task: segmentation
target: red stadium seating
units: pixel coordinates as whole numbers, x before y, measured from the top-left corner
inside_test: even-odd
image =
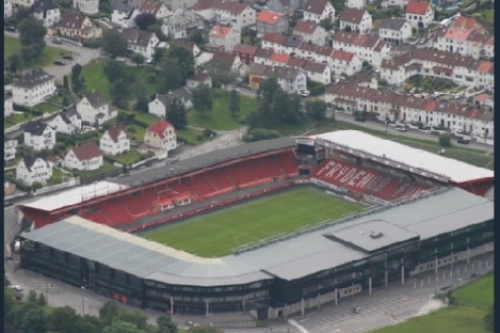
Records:
[[[386,201],[394,201],[402,199],[408,199],[417,197],[431,190],[431,187],[413,182],[407,179],[400,179],[387,173],[383,173],[358,165],[341,160],[335,159],[326,159],[317,167],[314,177],[331,184],[357,192],[375,196]]]
[[[223,191],[229,189],[233,189],[235,186],[227,176],[219,170],[215,170],[213,171],[209,171],[206,175],[207,179],[208,178],[218,191]]]
[[[285,171],[288,176],[296,176],[298,173],[298,167],[296,159],[293,153],[294,152],[285,152],[287,153],[280,154],[278,158],[279,166],[280,164],[281,168]]]
[[[267,159],[254,159],[226,168],[225,172],[232,180],[236,184],[241,187],[251,186],[259,182],[270,181],[274,177],[283,176],[283,174],[278,166],[272,163],[273,160],[265,158]]]

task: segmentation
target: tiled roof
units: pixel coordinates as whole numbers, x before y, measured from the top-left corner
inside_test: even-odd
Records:
[[[256,54],[258,50],[258,46],[245,44],[238,44],[234,46],[233,52],[251,55],[255,55]]]
[[[336,59],[342,61],[344,61],[350,63],[354,57],[354,53],[349,52],[341,50],[335,50],[332,54],[331,58]]]
[[[147,47],[151,41],[152,37],[153,39],[155,35],[155,33],[149,31],[141,30],[140,30],[136,28],[131,28],[129,29],[123,29],[122,34],[125,38],[127,40],[128,44],[132,44],[137,45],[143,47]]]
[[[300,20],[296,22],[296,24],[294,28],[294,32],[302,33],[307,34],[313,34],[317,28],[318,26],[318,24],[317,23],[313,21],[308,21]]]
[[[406,13],[408,14],[421,15],[425,15],[430,5],[428,2],[420,1],[409,1],[406,8]]]
[[[219,25],[215,25],[212,29],[209,34],[210,37],[218,38],[222,38],[224,39],[231,33],[232,29],[232,28]]]
[[[94,109],[97,109],[103,106],[108,104],[108,103],[104,98],[103,96],[96,92],[94,92],[85,96],[85,97],[89,102]]]
[[[118,142],[118,139],[121,132],[124,132],[127,138],[128,138],[128,134],[124,126],[116,126],[108,129],[108,131],[107,131],[110,137],[114,142]]]
[[[255,57],[265,58],[266,59],[270,59],[274,52],[273,50],[269,49],[258,48],[257,53],[256,51]]]
[[[290,55],[282,53],[273,53],[273,54],[270,59],[271,60],[275,62],[284,63],[282,64],[287,64],[290,58]]]
[[[24,132],[30,133],[32,135],[39,136],[43,135],[44,132],[47,127],[49,127],[48,125],[39,121],[31,121],[27,123],[24,128]]]
[[[78,13],[71,12],[67,12],[62,15],[61,20],[59,23],[59,27],[61,28],[68,29],[81,30],[84,22],[87,17],[85,15]]]
[[[170,123],[165,120],[162,120],[152,125],[147,128],[147,131],[150,132],[156,133],[157,136],[162,139],[164,138],[164,134],[167,129],[169,128],[173,128],[173,127]]]
[[[142,13],[147,13],[151,14],[156,15],[159,10],[160,10],[162,6],[165,6],[161,3],[156,1],[150,0],[144,0],[141,4],[139,8],[139,11]]]
[[[258,20],[256,21],[266,23],[264,24],[274,25],[282,18],[281,14],[265,10],[263,10],[258,14],[257,19]]]
[[[212,64],[220,65],[224,65],[230,68],[232,67],[236,59],[237,55],[231,53],[223,52],[215,52],[214,51],[212,60],[209,62]]]
[[[264,34],[261,40],[264,42],[268,42],[276,44],[283,45],[285,42],[287,38],[287,36],[279,34],[268,32]]]
[[[305,71],[317,73],[324,73],[325,69],[326,71],[327,66],[326,64],[309,61],[306,61],[306,62],[303,68]]]
[[[102,154],[97,143],[95,142],[90,142],[77,147],[74,147],[72,150],[75,155],[80,161],[89,160],[93,158],[101,156]]]
[[[13,86],[25,88],[29,89],[45,83],[50,81],[55,78],[41,69],[34,69],[25,73],[13,83]]]
[[[23,161],[27,169],[31,172],[31,169],[37,160],[41,159],[43,162],[47,163],[43,157],[39,156],[27,156],[23,158]]]
[[[334,42],[338,42],[348,44],[354,45],[367,48],[374,48],[379,44],[383,42],[382,40],[377,37],[364,34],[356,33],[351,33],[340,31],[335,33],[333,39]]]
[[[327,4],[327,1],[323,0],[307,0],[306,4],[304,6],[303,10],[314,14],[321,15],[324,11]]]
[[[405,19],[397,19],[391,18],[387,18],[383,20],[379,28],[380,29],[385,29],[389,30],[400,31],[407,22]]]
[[[362,22],[363,16],[365,13],[365,9],[361,9],[355,8],[345,7],[340,17],[340,21],[343,21],[349,23],[358,25]]]

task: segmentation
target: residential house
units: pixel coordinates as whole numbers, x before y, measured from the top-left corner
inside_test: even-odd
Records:
[[[289,16],[293,15],[294,11],[297,9],[299,9],[300,1],[292,0],[269,0],[266,5],[269,10],[273,12],[280,13],[285,14],[283,15]],[[294,5],[298,5],[295,8]]]
[[[62,15],[61,21],[58,27],[59,34],[64,37],[70,38],[78,41],[95,39],[102,37],[102,29],[95,26],[90,19],[86,16],[80,13],[68,12]]]
[[[20,161],[16,168],[16,179],[20,181],[29,186],[31,186],[36,183],[43,185],[46,185],[48,180],[52,177],[52,167],[43,157],[37,156],[32,157],[26,157],[20,160]]]
[[[144,0],[140,5],[138,9],[139,12],[143,14],[146,13],[153,15],[154,15],[157,20],[161,20],[173,13],[167,8],[167,7],[164,3],[152,0]]]
[[[345,7],[353,8],[362,9],[366,8],[367,2],[367,0],[346,0],[345,3]]]
[[[190,90],[196,89],[198,86],[203,84],[207,86],[211,89],[212,87],[212,81],[211,77],[207,74],[203,73],[197,73],[191,77],[186,80],[186,87]]]
[[[85,96],[76,106],[77,113],[81,115],[81,120],[88,123],[93,126],[94,125],[100,126],[105,122],[117,117],[118,111],[115,107],[105,100],[100,94],[94,92]]]
[[[128,29],[122,29],[122,34],[127,42],[128,44],[127,48],[131,51],[138,54],[142,55],[146,59],[151,59],[154,55],[156,47],[160,41],[154,32],[147,31],[134,28]]]
[[[378,30],[378,34],[380,38],[388,42],[393,44],[400,45],[406,43],[412,35],[412,28],[409,22],[403,19],[388,18],[383,20]]]
[[[75,147],[68,151],[64,158],[63,165],[64,163],[65,168],[72,170],[87,171],[97,170],[104,165],[103,155],[99,148],[98,144],[95,142],[89,142],[76,147]]]
[[[24,145],[36,151],[50,150],[53,149],[56,143],[56,132],[53,128],[46,124],[39,121],[31,121],[25,125],[23,134],[24,140]]]
[[[380,67],[382,60],[389,58],[391,49],[389,44],[380,38],[363,34],[355,33],[349,33],[341,31],[343,32],[336,32],[333,38],[332,45],[334,49],[344,50],[353,53],[357,54],[360,59],[369,63],[375,67]]]
[[[170,123],[165,120],[161,120],[147,128],[144,139],[144,141],[150,148],[154,149],[168,152],[177,148],[177,140],[176,129]]]
[[[240,31],[245,28],[253,26],[256,22],[256,11],[251,7],[237,1],[215,0],[201,0],[192,7],[191,9],[206,20],[214,21],[219,24],[232,27]]]
[[[304,42],[307,42],[318,45],[325,45],[326,41],[326,37],[327,35],[326,30],[317,23],[313,21],[308,21],[298,20],[294,28],[293,35],[300,36]]]
[[[44,27],[48,28],[53,26],[60,22],[61,18],[61,13],[59,9],[52,0],[37,0],[32,7],[33,17],[43,22]]]
[[[354,75],[362,70],[362,62],[360,58],[354,53],[346,51],[340,50],[334,50],[328,62],[329,66],[332,71],[332,75],[337,78],[344,76],[350,76]]]
[[[289,50],[284,46],[287,40],[288,36],[284,35],[285,34],[280,34],[269,32],[267,33],[266,33],[262,36],[261,41],[262,48],[267,49],[271,49],[276,52],[287,53],[289,53]]]
[[[162,0],[162,2],[166,4],[167,8],[171,11],[174,11],[178,9],[188,9],[190,8],[198,2],[198,0]]]
[[[335,20],[335,9],[331,3],[325,0],[307,0],[303,8],[303,13],[304,17],[302,18],[306,21],[313,21],[319,23],[325,19],[330,19],[333,23]]]
[[[8,137],[4,135],[4,162],[7,163],[11,162],[11,161],[15,160],[17,149],[18,144],[18,140],[9,138]]]
[[[148,103],[148,112],[160,118],[166,118],[166,114],[170,105],[174,99],[178,99],[184,106],[185,110],[189,110],[193,107],[192,94],[190,90],[184,86],[180,88],[167,94],[157,94],[154,100]]]
[[[30,8],[34,5],[35,1],[36,0],[11,0],[11,2],[14,8],[19,8],[19,7],[31,9]]]
[[[117,155],[128,152],[130,149],[130,139],[125,127],[121,126],[110,127],[100,138],[99,146],[100,150],[106,155],[116,156]]]
[[[80,133],[82,128],[82,124],[81,117],[74,106],[73,106],[51,117],[44,121],[48,125],[52,128],[58,133],[66,134],[70,135]]]
[[[266,10],[262,10],[258,15],[256,19],[256,28],[259,33],[264,34],[269,32],[278,34],[283,33],[287,33],[289,28],[289,22],[286,17],[279,13],[271,12]]]
[[[434,19],[434,10],[429,2],[421,1],[409,1],[407,4],[405,14],[406,20],[411,24],[412,28],[419,29],[425,29],[431,24]]]
[[[121,28],[132,28],[136,26],[135,22],[135,18],[140,14],[140,11],[129,4],[124,0],[116,0],[111,2],[112,13],[111,16],[111,22],[117,26]]]
[[[204,26],[203,17],[197,14],[193,10],[181,9],[176,9],[174,13],[166,17],[163,21],[162,27],[161,29],[163,33],[166,36],[173,39],[181,39],[186,38],[198,32],[203,32]]]
[[[327,64],[314,62],[310,61],[306,61],[303,68],[309,80],[320,83],[324,85],[327,85],[331,83],[331,69]]]
[[[349,7],[345,7],[339,19],[340,21],[340,29],[351,32],[365,33],[369,32],[372,28],[372,17],[370,13],[365,9],[353,8]]]
[[[26,72],[12,84],[12,88],[13,102],[14,104],[32,107],[43,102],[47,99],[55,94],[57,89],[55,85],[55,80],[54,76],[48,74],[41,69],[35,69]]]
[[[12,4],[10,0],[4,0],[4,20],[8,19],[8,18],[12,17],[13,13],[13,8]]]
[[[463,86],[493,91],[494,85],[494,63],[489,61],[477,60],[469,56],[463,56],[458,54],[431,49],[423,49],[413,48],[408,51],[391,59],[387,59],[383,61],[380,69],[380,76],[390,84],[399,85],[412,76],[419,75],[435,78],[442,78],[451,80],[457,84]]]
[[[13,104],[13,99],[11,95],[11,94],[4,92],[4,119],[9,117],[10,116],[14,113]]]
[[[472,99],[472,103],[473,101],[477,107],[486,107],[492,110],[493,110],[494,106],[494,100],[493,95],[489,94],[483,94],[485,93],[474,96]]]
[[[99,0],[73,0],[73,8],[77,10],[79,12],[86,15],[95,15],[99,13]]]
[[[212,58],[207,65],[211,67],[215,70],[220,70],[224,71],[228,70],[238,75],[243,75],[244,70],[245,70],[241,60],[238,55],[230,53],[224,52],[214,52]]]
[[[241,33],[240,31],[230,27],[226,27],[219,25],[215,25],[209,33],[209,44],[222,47],[224,51],[233,51],[235,46],[241,43]]]
[[[443,11],[454,11],[458,9],[459,9],[459,4],[463,1],[459,0],[432,0],[432,5],[436,8]]]
[[[447,28],[442,28],[437,30],[433,46],[436,50],[446,51],[459,54],[465,56],[470,56],[476,59],[483,58],[494,58],[494,36],[492,35],[474,19],[462,16],[457,16]]]
[[[278,83],[283,90],[289,94],[298,93],[307,90],[307,77],[305,72],[300,69],[285,67],[276,67],[255,63],[249,68],[249,86],[254,90],[258,90],[262,81],[270,78],[275,77]]]
[[[233,53],[239,56],[243,64],[247,65],[251,65],[254,61],[254,58],[257,52],[258,48],[258,46],[245,44],[238,44],[234,46]]]
[[[193,42],[184,41],[180,40],[174,40],[170,42],[169,41],[170,46],[181,47],[191,52],[192,53],[194,58],[197,58],[201,53],[201,51],[199,47]]]

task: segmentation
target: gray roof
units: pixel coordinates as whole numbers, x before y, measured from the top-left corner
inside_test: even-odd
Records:
[[[376,240],[365,242],[351,234],[357,230],[384,227],[388,237],[377,238],[384,247],[392,242],[416,237],[418,233],[421,239],[426,239],[448,232],[493,219],[493,202],[485,198],[479,197],[459,189],[454,188],[444,192],[393,207],[388,207],[377,212],[337,223],[314,231],[290,237],[287,241],[276,242],[252,251],[220,258],[202,258],[102,225],[74,217],[22,234],[23,238],[45,244],[56,249],[87,258],[143,278],[171,284],[213,286],[243,284],[271,278],[271,275],[287,280],[298,279],[328,269],[366,258],[368,254],[326,237],[325,234],[338,235],[372,249],[377,247]],[[373,223],[373,221],[385,221],[382,223]]]
[[[85,96],[89,102],[92,106],[92,107],[96,109],[108,104],[108,103],[103,96],[96,92],[93,92],[88,95]]]
[[[247,143],[237,146],[218,150],[200,155],[171,164],[166,168],[156,168],[151,171],[123,177],[113,180],[113,182],[124,185],[135,186],[144,185],[156,182],[184,174],[241,158],[291,147],[295,146],[295,141],[290,138],[277,138],[279,139],[265,140],[251,143]]]
[[[406,22],[406,20],[404,19],[395,19],[387,18],[383,20],[379,28],[380,29],[386,29],[391,30],[400,31]]]
[[[54,79],[53,75],[48,74],[41,69],[34,69],[27,72],[13,83],[13,87],[14,86],[25,88],[32,88],[39,85],[50,81]]]
[[[129,13],[134,9],[132,6],[128,5],[126,1],[122,0],[117,0],[115,1],[111,1],[111,8],[119,12],[125,13]]]
[[[52,10],[57,10],[58,8],[53,2],[52,0],[40,0],[35,2],[32,8],[33,12],[38,13],[44,13],[44,19],[46,16],[46,12]]]
[[[44,132],[47,127],[49,127],[47,124],[43,123],[40,121],[31,121],[27,123],[24,128],[24,132],[26,132],[36,136],[40,136],[43,135]]]

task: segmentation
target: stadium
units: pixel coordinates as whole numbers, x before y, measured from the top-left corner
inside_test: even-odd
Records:
[[[493,251],[493,201],[487,197],[493,190],[493,172],[356,131],[346,130],[293,139],[285,138],[251,143],[172,163],[155,171],[132,174],[110,181],[99,182],[36,200],[17,207],[20,220],[32,225],[32,230],[20,235],[20,266],[134,306],[182,314],[248,313],[259,319],[270,319],[301,313],[361,292],[372,293],[374,289],[387,287],[388,283],[439,269]]]

